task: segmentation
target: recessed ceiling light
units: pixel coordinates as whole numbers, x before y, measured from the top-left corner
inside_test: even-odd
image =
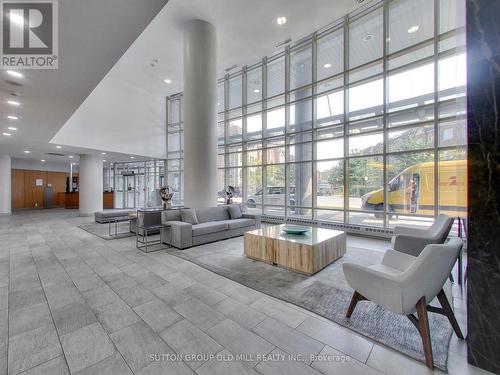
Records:
[[[46,162],[46,160],[45,159],[41,159],[41,162]]]
[[[417,32],[419,30],[419,26],[417,25],[415,25],[413,26],[408,29],[408,33],[411,33],[409,34]]]
[[[332,67],[332,64],[328,63],[327,63],[322,66],[326,69],[328,69]]]
[[[11,136],[11,134],[6,132],[1,133],[5,136]]]
[[[169,79],[165,79],[164,82],[167,84],[169,84],[173,82]]]
[[[101,152],[102,155],[106,155],[106,152]]]
[[[29,150],[25,150],[24,153],[29,154],[31,153]]]
[[[256,93],[260,93],[260,89],[254,89],[253,92]]]
[[[57,150],[58,149],[62,149],[62,146],[58,145],[56,145]]]
[[[17,128],[15,127],[8,127],[8,130],[15,131],[17,131]]]
[[[16,71],[9,70],[6,72],[10,75],[14,77],[20,78],[24,77],[22,76],[24,75]]]
[[[134,156],[130,156],[130,159],[134,159],[135,157]]]
[[[70,154],[69,158],[72,159],[75,157],[71,155]]]
[[[366,35],[361,39],[365,42],[372,40],[374,37],[374,35],[372,34],[368,34]]]
[[[7,103],[11,105],[18,106],[20,106],[20,103],[16,101],[8,100]]]
[[[105,162],[107,161],[103,159],[102,161]]]
[[[6,117],[9,119],[14,120],[18,120],[18,117],[10,115]]]
[[[278,25],[282,25],[286,24],[287,20],[288,19],[284,16],[280,16],[276,18],[276,22]]]

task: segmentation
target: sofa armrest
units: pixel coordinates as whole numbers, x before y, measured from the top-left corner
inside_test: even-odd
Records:
[[[242,216],[243,218],[247,218],[255,220],[255,224],[256,228],[260,228],[261,224],[261,214],[257,214],[243,213]]]
[[[394,250],[402,252],[413,256],[418,257],[422,251],[427,245],[437,243],[434,239],[428,237],[418,236],[414,236],[402,234],[399,234],[392,237],[391,243]]]
[[[192,246],[192,224],[184,222],[178,221],[169,221],[167,222],[162,222],[162,224],[169,226],[171,231],[171,245],[177,248],[182,249],[187,248]]]

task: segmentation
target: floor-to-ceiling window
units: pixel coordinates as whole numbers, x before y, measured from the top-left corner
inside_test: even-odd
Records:
[[[228,185],[235,188],[235,201],[247,203],[248,208],[270,216],[296,218],[387,228],[397,224],[426,225],[436,215],[442,212],[457,216],[466,216],[465,91],[466,78],[465,35],[465,0],[395,0],[374,2],[253,65],[227,75],[218,82],[218,180],[219,202],[224,202],[224,192]],[[169,161],[179,164],[178,172],[182,177],[182,126],[179,113],[177,120],[169,117]],[[175,96],[168,100],[171,107],[181,97]]]

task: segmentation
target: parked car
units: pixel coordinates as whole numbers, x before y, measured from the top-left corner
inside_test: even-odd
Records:
[[[272,186],[266,188],[266,193],[265,204],[272,205],[280,206],[284,206],[286,201],[286,188],[281,186]],[[258,205],[263,205],[263,189],[259,189],[254,195],[250,195],[247,200],[247,206],[253,208]],[[290,186],[289,203],[290,207],[295,205],[295,200],[294,196],[295,192],[295,188]]]

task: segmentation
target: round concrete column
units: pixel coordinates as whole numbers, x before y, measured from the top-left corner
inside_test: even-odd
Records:
[[[79,212],[80,216],[93,216],[96,211],[103,211],[103,165],[101,157],[93,155],[80,155],[79,176]]]
[[[11,214],[11,157],[4,155],[0,155],[0,216],[9,215]]]
[[[201,20],[191,20],[185,25],[184,38],[184,104],[183,108],[184,118],[184,204],[188,207],[208,207],[217,205],[217,73],[216,69],[217,57],[216,33],[215,29],[211,24]]]

